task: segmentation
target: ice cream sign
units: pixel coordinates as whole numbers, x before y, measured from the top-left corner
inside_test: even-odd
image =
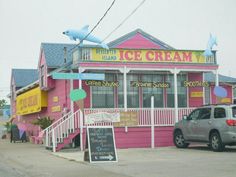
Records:
[[[131,49],[133,50],[115,49],[106,50],[104,49],[98,49],[93,48],[91,52],[91,56],[90,60],[92,61],[96,61],[103,62],[101,61],[124,62],[135,62],[140,63],[138,62],[151,63],[170,63],[191,64],[201,64],[208,63],[215,64],[214,55],[213,55],[211,59],[208,58],[203,55],[204,51],[197,51],[169,50],[139,50]]]

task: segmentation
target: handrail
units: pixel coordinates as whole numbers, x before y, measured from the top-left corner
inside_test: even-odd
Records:
[[[70,110],[69,112],[59,119],[54,122],[48,127],[43,130],[44,132],[48,129],[49,129],[59,122],[67,117],[68,117],[69,114],[73,114],[72,113]]]
[[[43,130],[46,132],[45,135],[45,146],[47,147],[51,147],[51,143],[53,139],[51,138],[55,138],[56,134],[55,135],[55,130],[59,127],[60,127],[66,122],[68,122],[68,120],[76,118],[75,117],[75,115],[81,110],[77,110],[77,111],[73,113],[71,112],[68,113],[59,119],[50,126]],[[74,130],[75,126],[72,120],[72,127]],[[52,137],[52,133],[54,133],[54,137]]]

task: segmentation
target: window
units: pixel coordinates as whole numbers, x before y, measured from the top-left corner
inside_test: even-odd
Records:
[[[118,74],[117,77],[117,81],[119,82],[119,86],[117,90],[118,90],[118,107],[120,108],[124,108],[124,94],[123,90],[124,92],[123,79],[123,74]]]
[[[236,116],[236,107],[232,107],[232,114],[235,119]]]
[[[128,74],[127,77],[127,107],[130,108],[139,108],[139,87],[132,87],[131,85],[131,81],[138,81],[138,75],[130,74]]]
[[[211,113],[211,108],[204,108],[200,109],[200,117],[199,115],[198,119],[210,119]]]
[[[143,107],[146,108],[150,108],[151,106],[151,96],[154,96],[154,107],[163,107],[163,96],[164,96],[163,92],[163,88],[158,88],[146,87],[142,87],[143,97]],[[163,77],[160,75],[156,75],[158,74],[153,75],[149,74],[151,75],[143,75],[142,78],[142,82],[163,82]]]
[[[191,120],[197,120],[210,119],[211,113],[211,108],[201,108],[196,110],[195,110],[189,115],[188,119]]]
[[[204,87],[205,91],[205,104],[211,104],[210,99],[210,87]]]
[[[178,101],[178,107],[187,107],[187,89],[188,88],[184,87],[183,83],[186,79],[186,75],[182,74],[180,75],[178,75],[177,78]],[[167,107],[174,107],[174,76],[172,75],[167,75],[166,78],[166,82],[170,83],[170,88],[167,88]]]
[[[200,113],[200,109],[196,109],[198,110],[195,110],[192,112],[191,113],[188,117],[188,120],[195,120],[199,117]]]
[[[226,113],[224,108],[215,108],[214,113],[214,118],[225,118],[226,117]]]
[[[114,87],[96,86],[92,86],[92,107],[95,108],[114,108]],[[110,73],[105,75],[105,80],[108,81],[114,81],[114,75]]]

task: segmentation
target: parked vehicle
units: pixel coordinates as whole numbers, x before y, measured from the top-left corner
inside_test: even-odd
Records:
[[[182,120],[175,124],[173,135],[173,140],[176,147],[180,148],[184,148],[188,147],[191,142],[203,142],[207,144],[211,147],[213,151],[219,151],[217,152],[223,151],[226,145],[236,145],[236,104],[232,104],[226,105],[220,104],[218,105],[209,105],[200,107],[192,111],[188,116],[184,116]]]

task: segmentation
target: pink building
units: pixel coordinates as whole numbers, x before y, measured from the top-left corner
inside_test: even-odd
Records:
[[[233,95],[233,86],[236,82],[236,79],[223,76],[217,74],[218,65],[216,59],[216,52],[214,52],[214,56],[205,58],[202,50],[177,50],[152,36],[139,29],[137,29],[109,43],[109,51],[89,44],[79,48],[73,44],[66,44],[42,43],[40,50],[40,54],[37,71],[38,73],[38,78],[33,80],[29,83],[17,88],[15,81],[16,75],[12,74],[11,89],[12,93],[11,102],[15,123],[26,124],[28,136],[37,136],[40,130],[38,127],[32,125],[32,120],[46,116],[50,116],[54,121],[53,125],[48,128],[45,132],[45,145],[54,148],[54,150],[59,150],[74,140],[74,146],[78,145],[82,149],[85,147],[86,125],[114,125],[116,144],[118,148],[146,147],[150,147],[152,142],[154,142],[155,147],[166,146],[172,146],[172,132],[174,123],[187,114],[196,107],[204,104],[219,103],[213,92],[214,84],[219,82],[227,91],[227,97],[219,101],[222,103],[232,103]],[[55,80],[51,77],[54,72],[83,73],[100,73],[105,74],[105,81],[87,80]],[[87,95],[84,101],[85,108],[82,112],[69,98],[70,91],[76,88],[82,88],[86,91]],[[119,123],[113,120],[106,122],[100,120],[92,119],[94,114],[105,113],[119,113],[120,117]],[[153,107],[151,110],[151,97],[154,96]],[[151,134],[151,126],[154,126],[154,134]]]

